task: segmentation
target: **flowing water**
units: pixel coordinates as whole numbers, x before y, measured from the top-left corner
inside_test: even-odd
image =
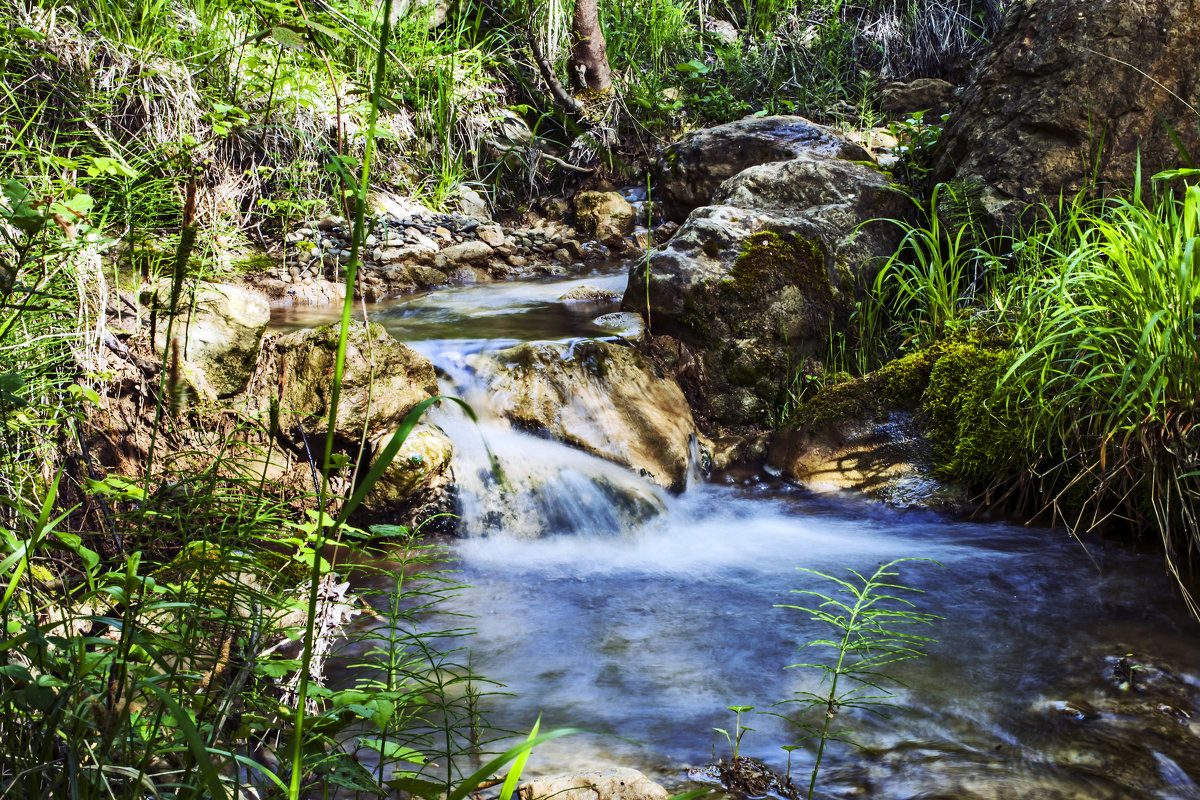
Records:
[[[945,618],[930,629],[929,655],[886,670],[904,682],[885,717],[846,710],[838,719],[865,748],[833,747],[821,783],[832,796],[892,798],[1200,798],[1200,721],[1188,719],[1200,694],[1200,627],[1188,617],[1158,559],[1102,542],[1079,543],[1063,533],[1000,522],[959,522],[932,512],[898,511],[850,497],[813,494],[762,475],[727,483],[699,483],[671,498],[630,473],[557,444],[512,430],[487,414],[486,391],[473,384],[466,358],[473,352],[522,340],[602,335],[589,321],[612,308],[563,306],[554,299],[576,284],[623,287],[624,274],[612,268],[584,278],[455,288],[372,310],[398,338],[430,355],[443,371],[443,391],[451,383],[482,412],[479,429],[444,409],[434,420],[452,436],[469,537],[451,546],[464,582],[474,587],[452,600],[452,610],[474,616],[473,665],[515,695],[495,700],[489,721],[505,728],[527,731],[540,712],[544,726],[576,725],[605,735],[567,736],[537,750],[529,769],[547,773],[611,762],[636,767],[672,785],[729,747],[714,727],[734,728],[733,704],[787,715],[788,706],[772,706],[802,691],[821,691],[816,670],[786,666],[828,655],[797,647],[831,634],[788,605],[807,601],[793,590],[833,591],[831,584],[798,567],[844,577],[898,558],[932,559],[901,564],[901,581],[924,592],[913,597],[920,610]],[[782,717],[752,712],[740,750],[783,771],[798,732]],[[485,441],[519,489],[501,500],[487,477]],[[805,782],[812,755],[795,753],[792,776]],[[290,317],[279,324],[310,324],[323,319]],[[1128,689],[1121,660],[1136,666]]]

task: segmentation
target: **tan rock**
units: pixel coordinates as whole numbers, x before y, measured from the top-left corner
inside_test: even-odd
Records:
[[[523,428],[542,431],[560,441],[641,472],[660,485],[680,491],[686,484],[690,460],[690,439],[696,432],[690,409],[676,382],[665,376],[638,352],[615,344],[591,340],[569,343],[531,343],[476,357],[471,362],[489,388],[492,406],[502,415]]]
[[[607,768],[586,771],[577,774],[543,778],[522,784],[518,789],[520,800],[665,800],[670,795],[663,787],[653,782],[639,771],[626,768]]]

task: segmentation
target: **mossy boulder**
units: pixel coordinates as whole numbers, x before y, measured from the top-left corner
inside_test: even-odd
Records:
[[[680,491],[686,484],[690,460],[690,439],[697,432],[688,404],[678,385],[638,351],[608,342],[585,340],[568,343],[529,343],[476,357],[471,362],[488,388],[491,406],[520,428],[541,432],[572,446],[640,472],[663,487]]]
[[[438,393],[437,381],[432,363],[424,356],[392,338],[380,324],[351,323],[347,342],[345,365],[334,433],[340,443],[354,443],[373,438],[397,427],[407,413],[419,402]],[[293,440],[299,440],[298,423],[302,423],[310,442],[322,440],[328,429],[327,420],[338,341],[338,325],[331,325],[316,329],[306,329],[278,337],[274,343],[274,366],[272,378],[280,399],[281,430]]]
[[[786,388],[807,360],[825,357],[830,336],[845,329],[860,286],[869,285],[881,260],[895,251],[901,229],[879,218],[901,218],[907,211],[906,201],[880,172],[836,157],[829,149],[815,148],[791,159],[747,168],[720,186],[711,205],[694,210],[677,235],[645,261],[632,264],[622,308],[649,314],[652,333],[671,336],[696,355],[695,380],[682,381],[698,418],[707,426],[762,424],[786,397]]]
[[[922,409],[927,419],[935,459],[941,471],[974,482],[986,482],[1005,472],[1029,467],[1029,444],[1021,438],[1025,427],[1013,417],[1019,413],[1008,393],[996,390],[1015,355],[1011,351],[987,348],[974,342],[947,344],[933,367],[922,401]]]

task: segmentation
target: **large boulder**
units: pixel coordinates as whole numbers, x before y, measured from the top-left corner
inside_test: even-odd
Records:
[[[666,149],[656,166],[658,185],[658,199],[667,218],[681,221],[694,209],[709,204],[723,182],[750,167],[766,163],[789,160],[805,154],[817,154],[854,161],[866,161],[871,158],[867,152],[832,129],[797,116],[774,116],[759,118],[749,118],[692,133]]]
[[[377,323],[366,324],[355,321],[351,325],[347,342],[345,364],[334,433],[339,440],[351,443],[373,438],[386,431],[395,429],[410,410],[421,401],[437,394],[438,388],[433,365],[427,358],[394,339]],[[274,343],[274,365],[272,383],[278,387],[281,412],[281,430],[299,439],[296,424],[302,420],[306,435],[321,439],[329,429],[327,419],[339,330],[336,324],[316,329],[307,329],[279,336]]]
[[[1200,136],[1197,129],[1196,88],[1200,83],[1200,14],[1194,0],[1018,0],[1008,8],[1004,23],[983,63],[966,87],[942,137],[934,174],[940,179],[979,181],[984,187],[983,203],[996,230],[1013,229],[1029,204],[1073,194],[1092,185],[1096,193],[1132,185],[1140,156],[1143,178],[1182,162],[1172,131],[1194,158],[1200,153]]]
[[[471,363],[488,388],[491,405],[503,416],[522,428],[543,432],[563,442],[641,472],[661,486],[680,491],[686,484],[690,461],[690,441],[696,429],[688,404],[678,385],[635,350],[607,342],[584,340],[571,343],[528,343],[474,358]]]
[[[901,228],[885,219],[904,217],[910,205],[879,169],[836,157],[837,148],[824,144],[793,159],[749,167],[721,185],[711,205],[695,210],[677,235],[645,263],[633,264],[622,308],[648,313],[652,333],[677,341],[678,376],[697,415],[703,422],[724,425],[760,424],[783,402],[787,388],[808,359],[825,357],[830,335],[844,329],[858,289],[869,284],[880,261],[896,251]],[[669,344],[656,348],[666,355]]]
[[[171,338],[179,341],[183,358],[202,370],[207,382],[219,397],[231,396],[245,387],[254,369],[261,339],[270,319],[270,305],[265,296],[253,290],[229,284],[201,283],[184,288],[179,299],[179,314],[170,329]],[[153,293],[142,298],[156,313],[155,344],[156,351],[163,354],[167,347],[168,317],[166,306],[170,303],[171,281],[161,281]]]

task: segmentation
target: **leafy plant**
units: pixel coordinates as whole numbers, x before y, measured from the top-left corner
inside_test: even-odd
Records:
[[[743,737],[746,732],[752,732],[754,729],[743,726],[740,721],[741,714],[750,712],[754,710],[753,706],[738,705],[740,706],[729,706],[728,710],[735,712],[735,732],[732,736],[727,730],[720,728],[714,728],[715,731],[724,735],[730,747],[732,758],[735,763],[739,760],[740,747],[740,743]]]
[[[920,657],[932,639],[905,630],[910,626],[930,626],[940,617],[920,612],[904,595],[921,591],[897,582],[899,564],[929,559],[902,558],[881,565],[869,578],[852,569],[849,580],[808,569],[801,570],[836,585],[832,595],[816,590],[793,590],[818,602],[814,605],[780,605],[809,614],[810,619],[825,626],[834,636],[810,641],[799,649],[826,648],[833,662],[813,661],[789,666],[820,671],[823,690],[797,692],[798,697],[783,702],[800,706],[796,717],[788,717],[804,734],[802,740],[816,740],[816,752],[807,795],[812,800],[827,744],[834,741],[852,743],[849,728],[837,727],[844,711],[859,710],[880,714],[895,694],[885,684],[904,686],[902,682],[882,670],[900,662]],[[813,711],[820,713],[817,721],[808,721]]]

